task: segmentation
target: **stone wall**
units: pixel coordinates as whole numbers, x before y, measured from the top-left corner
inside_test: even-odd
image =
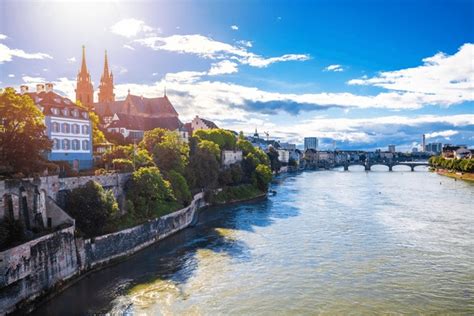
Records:
[[[19,304],[30,302],[62,282],[74,276],[92,269],[102,264],[106,264],[116,258],[126,256],[134,253],[145,247],[189,226],[195,219],[196,212],[202,207],[206,206],[203,192],[195,195],[191,204],[187,207],[157,219],[151,220],[143,224],[117,232],[90,239],[74,238],[74,225],[51,234],[46,235],[21,245],[7,250],[0,253],[0,315],[15,310]]]
[[[76,248],[74,240],[74,225],[56,232],[41,237],[13,248],[7,250],[0,253],[0,314],[13,310],[17,304],[25,300],[31,300],[48,290],[60,281],[66,280],[76,274],[78,271]]]
[[[195,195],[193,200],[189,206],[180,210],[137,226],[117,232],[90,239],[84,240],[85,257],[84,264],[86,264],[86,268],[93,267],[100,264],[106,263],[118,257],[131,254],[180,230],[185,228],[191,224],[198,209],[206,205],[203,192]]]

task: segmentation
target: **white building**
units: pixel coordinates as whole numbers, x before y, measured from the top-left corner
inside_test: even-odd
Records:
[[[204,130],[213,129],[217,129],[218,127],[215,123],[209,120],[203,119],[196,115],[196,116],[191,122],[191,128],[193,132],[197,130],[203,129]]]
[[[243,157],[242,151],[238,150],[232,151],[234,150],[222,150],[221,155],[221,162],[222,166],[227,167],[235,163],[240,163],[242,160],[242,155]]]
[[[395,145],[388,145],[388,151],[392,153],[395,153],[396,152]]]
[[[316,137],[305,137],[304,140],[304,150],[311,149],[317,150],[318,146],[318,138]]]
[[[289,161],[290,155],[288,150],[281,149],[277,149],[278,155],[278,160],[282,163],[286,163],[286,165]]]

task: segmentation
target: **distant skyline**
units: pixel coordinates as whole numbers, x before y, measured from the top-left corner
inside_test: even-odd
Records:
[[[116,99],[123,99],[129,90],[135,95],[158,96],[165,90],[184,122],[198,115],[214,121],[221,127],[252,133],[257,128],[260,132],[269,131],[270,137],[302,145],[304,137],[314,136],[320,138],[320,148],[332,148],[333,139],[339,149],[375,149],[394,144],[398,150],[407,150],[420,145],[422,134],[426,134],[427,142],[435,142],[474,145],[474,1],[304,1],[300,2],[212,1],[179,1],[167,2],[135,1],[20,1],[0,0],[0,87],[53,82],[56,91],[74,100],[76,76],[80,66],[82,44],[86,46],[87,64],[97,93],[106,49],[114,76]]]

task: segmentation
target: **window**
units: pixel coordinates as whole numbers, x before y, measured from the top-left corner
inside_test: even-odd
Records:
[[[79,112],[77,110],[73,110],[75,111],[72,111],[72,115],[75,117],[78,117],[79,116]]]
[[[85,125],[83,125],[82,128],[82,133],[86,135],[90,134],[89,133],[89,126]]]
[[[58,139],[54,138],[53,141],[53,150],[59,150],[60,148],[60,141]]]
[[[62,126],[62,133],[70,133],[70,125],[66,123],[63,123]]]
[[[59,123],[55,122],[53,122],[52,125],[52,132],[57,133],[61,132],[60,131],[60,127]]]
[[[80,132],[80,128],[78,124],[73,124],[72,127],[72,133],[75,134],[79,134]]]
[[[69,150],[70,148],[70,141],[67,139],[63,139],[62,142],[62,149],[65,150]]]
[[[64,109],[63,108],[62,113],[64,116],[69,116],[69,112],[68,109]]]
[[[88,117],[89,117],[87,112],[83,112],[82,114],[83,118],[88,119]]]
[[[59,115],[60,112],[58,108],[52,108],[51,110],[54,115]]]
[[[82,149],[85,150],[89,150],[89,141],[85,140],[83,140],[82,143]]]
[[[72,141],[72,150],[80,150],[80,144],[79,140],[75,139],[73,140]]]

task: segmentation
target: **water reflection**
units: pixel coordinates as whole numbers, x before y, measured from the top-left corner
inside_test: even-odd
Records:
[[[79,315],[100,313],[147,315],[202,314],[324,314],[437,313],[457,313],[468,314],[474,312],[473,260],[474,220],[471,202],[474,197],[474,185],[425,172],[397,171],[354,172],[335,171],[309,172],[277,179],[273,188],[279,193],[267,200],[224,208],[209,209],[201,213],[198,226],[185,230],[121,263],[91,275],[70,288],[35,313],[54,315],[71,314],[71,309]]]

